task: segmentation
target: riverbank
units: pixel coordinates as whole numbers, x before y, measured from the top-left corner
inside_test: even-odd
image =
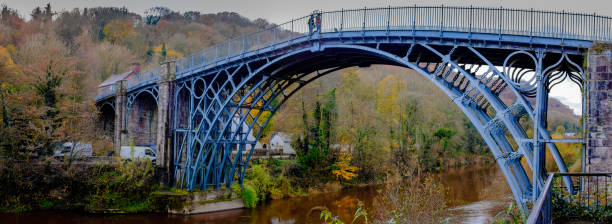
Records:
[[[99,214],[84,214],[76,212],[34,212],[15,214],[0,214],[0,219],[10,222],[28,224],[45,222],[72,223],[132,223],[137,222],[153,224],[162,223],[180,224],[185,223],[210,223],[214,224],[231,223],[320,223],[319,212],[310,212],[313,208],[324,207],[346,222],[350,222],[360,202],[371,217],[375,218],[374,200],[382,193],[383,185],[370,185],[366,186],[352,186],[333,192],[313,194],[280,199],[267,199],[258,206],[250,209],[241,209],[188,216],[175,216],[156,213],[103,215]],[[491,164],[487,166],[449,169],[434,176],[448,189],[447,199],[449,210],[448,217],[452,223],[460,223],[472,220],[488,220],[487,223],[507,206],[508,200],[511,196],[502,174],[495,165]]]
[[[180,210],[187,206],[191,194],[184,190],[161,187],[156,180],[151,162],[147,160],[141,161],[119,161],[113,165],[92,165],[82,166],[53,164],[46,162],[34,165],[3,163],[0,167],[0,212],[20,213],[29,211],[60,210],[90,213],[149,213],[154,212],[165,213],[172,209]],[[230,192],[226,195],[233,195],[233,199],[240,198],[244,201],[244,205],[249,208],[255,207],[271,199],[279,199],[301,197],[329,193],[338,192],[345,188],[361,187],[380,184],[393,180],[392,178],[368,181],[344,181],[331,177],[315,179],[306,177],[295,161],[272,160],[254,160],[251,165],[245,177],[244,188],[235,183],[229,190],[223,186],[221,190]],[[485,160],[472,159],[478,164]]]
[[[140,160],[136,161],[119,161],[113,165],[52,165],[50,161],[39,164],[19,163],[21,164],[4,163],[0,169],[0,212],[20,213],[29,211],[52,210],[64,210],[91,213],[131,213],[154,212],[166,212],[169,208],[182,206],[186,191],[160,187],[155,177],[152,163],[148,160]],[[159,191],[172,191],[173,194],[160,194]]]

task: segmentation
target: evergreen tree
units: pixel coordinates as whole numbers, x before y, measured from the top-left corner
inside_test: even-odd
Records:
[[[147,63],[152,61],[154,54],[153,46],[153,42],[151,41],[149,41],[149,44],[146,54],[145,62]]]
[[[159,62],[159,63],[163,63],[167,61],[167,53],[166,44],[164,43],[163,42],[162,46]]]

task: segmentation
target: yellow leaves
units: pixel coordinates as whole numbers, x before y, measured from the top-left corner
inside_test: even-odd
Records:
[[[391,149],[389,145],[385,145],[381,147],[383,148],[382,149],[386,152],[391,152]]]
[[[103,31],[106,39],[112,43],[115,44],[119,44],[126,38],[130,35],[136,34],[135,33],[132,23],[128,21],[114,20],[112,20],[112,21],[105,25]]]
[[[12,59],[11,54],[12,56],[11,49],[11,45],[10,45],[6,47],[0,46],[0,80],[2,80],[2,82],[3,88],[7,88],[10,83],[15,84],[18,78],[14,76],[14,74],[19,71],[18,70],[16,65]],[[4,82],[9,82],[7,83]]]
[[[183,56],[182,54],[172,49],[167,49],[166,52],[166,57],[170,59],[175,59],[182,58]],[[162,54],[162,50],[163,46],[161,44],[154,47],[153,46],[153,50],[156,55],[160,55]]]
[[[1,66],[8,68],[14,66],[14,61],[12,60],[10,46],[5,47],[1,46],[0,47],[0,60]],[[13,47],[14,49],[14,46]]]
[[[17,50],[15,45],[11,44],[9,44],[5,46],[6,50],[11,54],[9,55],[15,55],[17,54]]]
[[[377,99],[377,104],[376,108],[379,113],[387,115],[390,115],[391,119],[395,122],[399,121],[401,113],[399,105],[400,92],[408,87],[405,83],[394,75],[388,75],[378,83],[376,99]]]
[[[337,178],[342,179],[348,181],[352,179],[358,175],[355,172],[359,169],[356,167],[351,165],[350,163],[352,159],[351,155],[348,153],[341,153],[339,157],[337,162],[333,165],[338,169],[332,171],[332,174],[336,176]]]

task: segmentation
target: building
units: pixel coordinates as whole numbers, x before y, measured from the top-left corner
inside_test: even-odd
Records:
[[[283,154],[290,155],[294,155],[297,153],[296,152],[291,145],[291,134],[282,132],[275,132],[270,139],[270,146],[271,150],[281,150]]]

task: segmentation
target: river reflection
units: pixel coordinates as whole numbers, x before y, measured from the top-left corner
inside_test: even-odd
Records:
[[[242,209],[189,216],[172,216],[156,214],[130,215],[98,215],[80,214],[65,212],[34,212],[17,215],[11,214],[0,214],[0,223],[47,223],[51,224],[78,223],[96,224],[101,223],[143,223],[147,224],[170,223],[211,223],[215,224],[254,223],[288,224],[295,223],[320,223],[318,209],[325,207],[345,222],[350,223],[359,201],[363,202],[364,208],[374,216],[372,206],[374,199],[382,189],[383,185],[375,185],[341,190],[337,192],[318,194],[302,197],[269,201],[253,209]],[[508,202],[512,201],[511,194],[504,177],[495,164],[489,166],[450,169],[436,175],[449,190],[447,199],[451,208],[451,214],[450,221],[454,223],[488,223],[497,212],[502,211]]]

